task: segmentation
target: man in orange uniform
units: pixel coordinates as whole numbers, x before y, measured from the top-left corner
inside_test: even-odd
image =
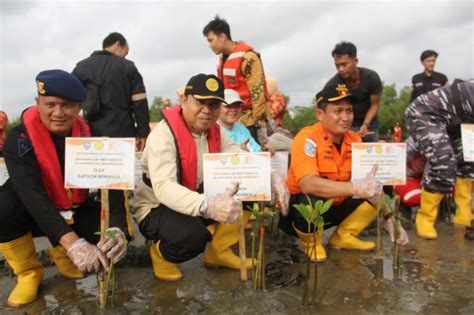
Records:
[[[383,194],[382,185],[375,177],[376,167],[364,178],[351,181],[352,165],[352,153],[351,144],[355,142],[362,142],[361,138],[354,132],[350,130],[354,116],[352,106],[353,96],[349,94],[347,87],[343,83],[336,86],[328,86],[316,95],[317,106],[316,111],[316,116],[319,122],[313,125],[303,128],[296,136],[291,148],[291,164],[288,177],[287,184],[291,194],[289,216],[281,220],[281,228],[289,234],[299,235],[303,249],[312,261],[323,261],[327,258],[322,239],[323,230],[319,229],[316,246],[316,252],[306,252],[306,248],[313,248],[314,242],[312,234],[308,234],[308,224],[292,205],[301,203],[308,204],[307,195],[313,204],[317,200],[323,200],[333,199],[331,209],[323,215],[326,227],[337,226],[336,230],[329,240],[329,246],[336,248],[370,250],[375,247],[375,243],[359,240],[356,236],[376,217],[376,210],[370,202]],[[396,241],[400,244],[405,244],[409,241],[406,233],[401,226],[401,237]],[[387,224],[387,228],[393,242],[393,224]],[[314,226],[310,225],[309,230],[314,232]]]

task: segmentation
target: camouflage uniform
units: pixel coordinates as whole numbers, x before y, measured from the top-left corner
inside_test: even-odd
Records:
[[[474,123],[474,82],[469,82],[456,83],[460,93],[463,112],[458,114],[452,100],[451,86],[446,86],[419,96],[410,104],[405,113],[407,126],[409,132],[415,141],[420,153],[424,155],[431,166],[425,170],[422,185],[426,190],[445,194],[450,192],[457,177],[474,179],[474,163],[464,162],[459,123]]]

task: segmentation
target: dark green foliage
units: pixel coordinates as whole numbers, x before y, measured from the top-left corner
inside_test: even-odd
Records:
[[[379,128],[380,135],[386,134],[389,128],[393,128],[396,122],[399,122],[404,134],[404,138],[406,138],[405,114],[405,110],[410,103],[409,100],[410,100],[411,90],[409,87],[404,87],[397,94],[395,83],[391,85],[384,85],[384,89],[380,101],[380,106],[378,116],[380,124],[380,130]]]
[[[162,97],[158,96],[160,97],[154,97],[154,98],[151,105],[149,109],[150,117],[150,122],[158,122],[162,120],[163,118],[161,111],[163,109],[163,105],[164,101]]]
[[[316,121],[314,106],[307,107],[301,106],[295,106],[297,107],[290,108],[285,115],[283,121],[283,128],[287,129],[291,131],[293,135],[296,135],[303,127],[313,125]]]

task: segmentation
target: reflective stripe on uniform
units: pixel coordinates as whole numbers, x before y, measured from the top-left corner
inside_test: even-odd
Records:
[[[140,93],[137,93],[132,95],[131,99],[133,100],[131,101],[140,101],[146,99],[146,93],[144,92]]]
[[[240,58],[244,56],[246,52],[247,51],[241,51],[239,52],[231,53],[227,59],[228,60],[234,59],[236,58]]]
[[[226,76],[236,76],[236,69],[224,68],[223,71],[223,75]]]
[[[403,198],[404,201],[408,201],[409,200],[413,197],[417,195],[420,195],[421,193],[421,189],[415,189],[411,191],[406,194]]]

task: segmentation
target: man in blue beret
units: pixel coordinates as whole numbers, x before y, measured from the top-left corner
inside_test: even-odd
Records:
[[[110,225],[117,236],[116,240],[108,239],[103,243],[96,244],[99,239],[95,232],[99,230],[100,222],[100,204],[89,197],[87,189],[64,189],[65,137],[90,137],[89,127],[78,114],[86,97],[86,92],[81,82],[73,75],[61,70],[50,70],[39,73],[36,79],[37,91],[36,104],[23,111],[20,125],[12,129],[5,142],[3,153],[10,178],[0,188],[0,251],[8,262],[17,276],[17,284],[8,298],[8,305],[15,307],[35,301],[43,273],[43,267],[37,258],[33,237],[46,235],[54,247],[49,247],[48,252],[58,268],[61,275],[71,278],[82,278],[87,272],[97,272],[103,268],[107,269],[107,257],[113,256],[116,262],[126,255],[126,241],[123,228],[115,223],[122,222],[125,213],[111,209]]]

